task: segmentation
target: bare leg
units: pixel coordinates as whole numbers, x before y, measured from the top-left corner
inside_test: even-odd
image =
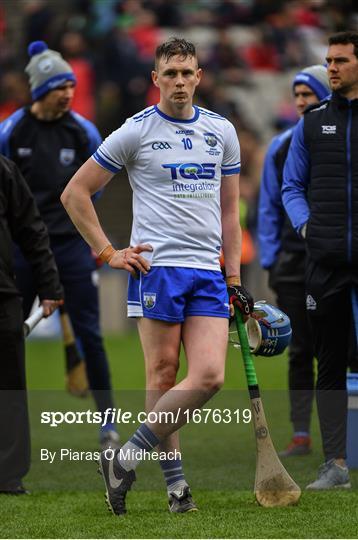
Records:
[[[146,411],[148,412],[152,410],[159,399],[171,388],[175,386],[177,373],[179,366],[179,359],[181,339],[181,324],[175,324],[162,321],[143,318],[138,319],[138,330],[144,355],[146,374]],[[159,443],[159,451],[167,452],[176,450],[179,451],[179,435],[175,431]]]
[[[228,324],[227,319],[210,317],[188,317],[182,327],[182,339],[187,357],[188,369],[187,376],[178,384],[164,393],[156,403],[152,410],[158,413],[163,412],[171,412],[175,419],[175,423],[162,422],[148,423],[150,430],[161,440],[167,437],[188,421],[188,411],[192,411],[196,408],[199,408],[217,392],[223,383],[224,379],[226,353],[227,349]]]
[[[141,320],[139,324],[143,350],[146,358],[147,388],[155,387],[154,397],[150,397],[147,404],[148,408],[151,402],[156,402],[150,413],[154,413],[147,422],[141,424],[129,440],[117,454],[116,466],[118,470],[113,479],[113,473],[102,455],[100,465],[105,478],[107,490],[111,491],[113,482],[120,482],[118,494],[118,506],[116,513],[124,513],[124,498],[135,478],[134,470],[143,458],[134,455],[138,449],[149,451],[157,445],[173,449],[178,443],[177,432],[180,427],[189,421],[193,410],[202,406],[218,390],[224,381],[225,361],[228,339],[228,323],[226,319],[207,317],[188,317],[183,325],[163,323],[155,320]],[[179,465],[178,469],[166,469],[167,473],[178,473],[176,481],[170,484],[170,474],[166,476],[168,489],[172,484],[174,490],[169,492],[169,505],[172,512],[194,511],[196,507]],[[184,380],[172,387],[178,368],[178,359],[181,339],[183,341],[188,365],[188,373]],[[125,455],[133,453],[127,457],[121,457],[121,451]],[[116,499],[112,493],[112,500],[117,503]],[[163,422],[163,413],[166,417]],[[157,398],[162,393],[161,397]]]

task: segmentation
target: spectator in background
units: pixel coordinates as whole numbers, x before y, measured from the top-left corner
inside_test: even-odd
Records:
[[[61,38],[60,47],[64,58],[70,65],[76,78],[76,91],[73,98],[72,109],[93,122],[95,117],[95,72],[87,53],[87,44],[85,39],[81,33],[77,31],[66,31]]]
[[[219,2],[215,2],[212,8],[214,15],[215,26],[222,28],[238,24],[248,24],[251,20],[251,16],[252,3],[248,2],[238,2],[235,0],[222,0]]]
[[[0,332],[1,367],[0,388],[0,494],[19,495],[27,493],[21,481],[30,469],[30,436],[26,387],[25,356],[22,301],[14,277],[13,242],[17,243],[31,266],[34,273],[37,292],[46,317],[50,315],[61,302],[62,294],[58,272],[50,246],[47,230],[41,218],[30,190],[16,165],[5,157],[0,156]]]
[[[128,31],[129,35],[134,41],[137,47],[139,57],[143,63],[148,63],[151,67],[153,58],[159,39],[159,29],[157,25],[157,19],[153,11],[141,9],[138,13]]]
[[[358,273],[358,101],[358,32],[343,32],[330,37],[326,60],[332,96],[305,114],[295,129],[285,165],[282,194],[284,206],[297,233],[304,238],[307,251],[307,263],[305,277],[306,306],[313,332],[314,348],[318,363],[318,372],[316,389],[317,403],[325,461],[319,472],[317,480],[307,486],[310,490],[351,487],[346,461],[347,392],[346,387],[346,373],[349,360],[349,337],[357,309]]]
[[[108,37],[103,46],[102,51],[103,58],[102,67],[102,86],[106,86],[112,88],[118,86],[122,105],[120,113],[121,117],[116,119],[116,123],[124,120],[144,105],[146,96],[150,83],[150,69],[149,64],[140,58],[137,45],[126,27],[116,26]]]
[[[0,81],[0,93],[1,97],[0,104],[0,123],[19,108],[30,103],[31,99],[28,87],[28,83],[24,73],[12,70],[12,71],[5,72]]]
[[[180,2],[180,9],[182,17],[182,25],[185,29],[191,26],[215,26],[215,14],[212,8],[212,2],[205,0],[192,0],[189,2]]]
[[[279,56],[280,69],[283,70],[304,65],[306,62],[302,45],[302,38],[298,30],[298,25],[296,19],[296,2],[282,2],[280,7],[270,13],[266,18],[266,25],[267,32]]]
[[[248,81],[248,68],[247,64],[241,56],[238,48],[234,46],[229,34],[226,29],[219,29],[217,38],[211,46],[205,66],[205,69],[210,71],[215,74],[215,78],[220,80],[222,83],[235,85],[240,84],[246,85]]]
[[[19,109],[0,125],[0,152],[17,163],[34,195],[42,217],[48,228],[52,249],[54,253],[65,295],[65,301],[76,336],[84,353],[89,384],[98,409],[101,413],[114,406],[111,391],[111,384],[107,357],[104,349],[99,322],[99,304],[95,261],[90,249],[77,232],[61,204],[59,197],[70,178],[101,142],[101,138],[95,126],[83,117],[71,111],[71,107],[76,79],[70,66],[57,52],[50,50],[44,42],[33,42],[29,47],[30,61],[25,69],[29,77],[33,102],[31,106]],[[17,252],[16,263],[17,282],[24,299],[24,311],[26,317],[29,312],[35,297],[34,276],[21,254]],[[109,423],[101,428],[100,441],[102,447],[109,445],[118,446],[118,435],[113,424]]]
[[[241,151],[245,158],[242,163],[240,174],[240,222],[242,230],[242,271],[243,279],[247,284],[254,279],[254,266],[249,266],[256,261],[257,249],[256,250],[257,205],[260,182],[260,178],[264,157],[264,147],[260,138],[257,133],[241,120],[234,118],[232,120],[240,138]]]
[[[219,77],[217,77],[215,72],[209,69],[203,73],[203,75],[201,84],[198,90],[196,101],[203,107],[216,110],[223,116],[232,118],[239,115],[237,104],[231,99],[230,100],[227,94],[227,85],[223,82],[221,82]]]
[[[244,59],[249,67],[250,70],[254,70],[276,72],[281,69],[280,57],[277,49],[266,29],[262,28],[255,28],[256,40],[242,49],[242,54]]]
[[[180,6],[180,2],[174,1],[169,2],[166,0],[145,0],[144,4],[145,8],[154,12],[157,18],[158,26],[163,27],[174,27],[181,26],[182,19],[181,15]]]
[[[305,243],[294,230],[283,208],[281,193],[283,177],[283,168],[287,155],[293,132],[293,127],[274,137],[267,151],[262,176],[258,214],[258,235],[261,266],[269,272],[269,286],[276,292],[278,306],[290,317],[293,332],[289,352],[289,367],[288,374],[290,406],[290,417],[293,427],[293,438],[289,445],[280,455],[285,457],[305,455],[311,452],[310,426],[314,387],[314,373],[313,364],[314,358],[313,341],[305,308]],[[296,74],[293,81],[293,96],[298,116],[302,116],[307,106],[317,103],[329,94],[330,90],[326,67],[319,65],[313,65]]]
[[[53,35],[54,24],[56,15],[54,11],[50,6],[50,3],[46,0],[28,0],[21,6],[24,12],[24,32],[25,42],[28,43],[38,39],[49,41]]]

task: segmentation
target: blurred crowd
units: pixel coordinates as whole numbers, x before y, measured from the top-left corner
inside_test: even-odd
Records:
[[[0,3],[0,120],[5,118],[20,106],[27,104],[30,98],[24,68],[28,60],[27,45],[33,40],[44,40],[52,48],[60,51],[73,68],[78,81],[73,109],[96,123],[103,137],[115,129],[128,117],[157,101],[157,91],[150,82],[154,51],[160,41],[174,35],[188,38],[196,44],[205,75],[197,94],[197,103],[229,118],[238,129],[243,158],[241,187],[243,202],[244,228],[251,229],[254,237],[255,210],[262,163],[267,141],[275,131],[288,127],[297,120],[291,97],[291,75],[299,68],[324,61],[328,34],[341,30],[358,29],[358,11],[353,0],[294,0],[290,1],[270,0],[22,0],[11,1],[5,0]],[[250,262],[255,255],[254,245],[249,245],[244,262]]]

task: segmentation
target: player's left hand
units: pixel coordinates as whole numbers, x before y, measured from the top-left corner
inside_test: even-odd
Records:
[[[230,308],[230,322],[234,317],[235,313],[234,306],[238,307],[244,317],[244,321],[246,321],[252,312],[254,307],[254,301],[252,295],[241,285],[229,285],[227,288],[228,292]]]

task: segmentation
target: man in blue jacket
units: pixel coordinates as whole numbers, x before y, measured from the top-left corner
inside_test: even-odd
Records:
[[[311,452],[310,425],[314,385],[313,357],[314,358],[312,337],[305,309],[304,282],[305,250],[304,243],[294,230],[283,208],[281,193],[283,170],[294,128],[293,127],[274,137],[268,149],[265,159],[260,190],[258,221],[258,234],[261,266],[269,271],[269,284],[276,294],[278,306],[289,315],[293,331],[289,352],[289,382],[290,418],[293,425],[293,438],[281,455],[285,457],[306,455]],[[293,81],[293,94],[297,115],[302,116],[304,111],[309,105],[316,104],[330,93],[327,71],[323,65],[313,65],[296,74]]]
[[[286,210],[295,229],[305,240],[307,252],[306,285],[306,307],[313,330],[315,354],[318,360],[318,373],[316,391],[317,404],[325,458],[317,479],[306,488],[316,490],[341,487],[350,488],[349,473],[345,463],[347,410],[346,374],[349,352],[348,343],[358,285],[358,156],[358,32],[343,32],[330,36],[326,60],[332,95],[317,106],[306,113],[295,129],[284,170],[283,201]]]
[[[98,409],[102,413],[113,406],[109,368],[99,324],[99,303],[95,260],[89,247],[76,230],[60,202],[60,195],[72,176],[96,149],[102,140],[96,127],[89,120],[70,110],[75,90],[76,79],[71,67],[58,52],[48,49],[46,43],[39,41],[31,43],[28,50],[30,57],[26,70],[29,80],[33,102],[30,107],[18,109],[0,125],[0,152],[17,163],[34,196],[42,218],[48,229],[51,245],[59,271],[65,295],[65,302],[77,338],[83,351],[90,388]],[[30,310],[36,294],[33,273],[19,250],[16,254],[16,271],[17,283],[23,297],[23,305],[25,318]],[[100,434],[101,446],[118,446],[118,435],[112,423],[102,427]]]

